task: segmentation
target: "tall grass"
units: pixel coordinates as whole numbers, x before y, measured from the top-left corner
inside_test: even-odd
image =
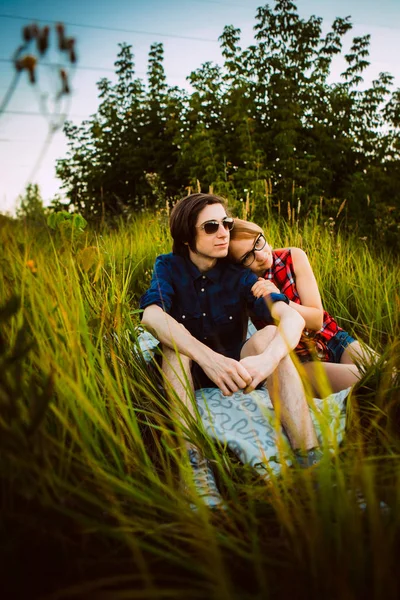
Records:
[[[138,298],[149,282],[155,255],[169,250],[170,243],[164,214],[153,216],[145,215],[117,229],[86,233],[78,239],[57,238],[53,233],[4,222],[1,229],[0,342],[0,467],[2,487],[2,559],[8,573],[9,597],[94,598],[264,598],[289,595],[294,598],[363,597],[398,597],[399,586],[395,575],[399,538],[399,381],[392,377],[392,366],[399,366],[399,293],[400,267],[355,238],[346,239],[310,222],[302,230],[272,221],[264,226],[273,246],[299,245],[308,252],[327,308],[341,324],[380,352],[387,352],[376,369],[371,369],[349,404],[347,441],[331,468],[320,471],[317,488],[309,473],[285,469],[283,477],[262,481],[250,468],[242,467],[218,445],[211,444],[200,425],[193,422],[181,433],[152,374],[134,350],[139,321]],[[213,461],[228,509],[212,513],[200,504],[194,512],[179,481],[188,468],[179,451],[181,435],[189,436]],[[28,584],[31,590],[24,597],[23,586]]]

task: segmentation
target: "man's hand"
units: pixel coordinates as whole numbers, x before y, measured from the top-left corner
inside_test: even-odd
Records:
[[[240,389],[246,388],[252,381],[252,377],[238,361],[228,358],[212,350],[191,335],[182,324],[180,324],[157,305],[150,305],[144,310],[142,323],[155,332],[156,336],[163,344],[197,362],[209,378],[215,383],[225,396],[229,396]]]
[[[230,358],[225,357],[218,353],[210,351],[210,354],[203,360],[199,364],[208,377],[215,383],[222,392],[224,396],[231,396],[233,392],[247,388],[252,382],[253,378],[242,363]]]
[[[281,359],[275,357],[273,354],[269,355],[267,360],[265,354],[248,356],[240,360],[240,363],[250,375],[252,380],[243,391],[246,394],[254,391],[256,387],[275,371]]]
[[[280,293],[280,291],[275,285],[275,284],[270,281],[263,278],[259,278],[257,282],[252,286],[251,290],[253,294],[256,298],[264,297],[272,293]]]

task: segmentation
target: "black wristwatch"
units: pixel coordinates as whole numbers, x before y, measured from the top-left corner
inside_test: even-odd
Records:
[[[280,301],[284,302],[289,305],[290,301],[287,295],[282,293],[270,293],[268,297],[272,303],[280,302]]]

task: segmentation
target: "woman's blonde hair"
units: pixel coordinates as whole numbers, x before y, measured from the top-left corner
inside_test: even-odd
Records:
[[[230,233],[230,238],[232,241],[236,240],[245,239],[249,239],[254,238],[261,234],[264,234],[263,229],[255,223],[244,220],[235,217],[234,222],[234,226]]]
[[[230,241],[232,242],[247,239],[255,240],[259,235],[264,233],[261,227],[254,223],[244,220],[238,218],[234,218],[234,226],[230,233]],[[230,244],[228,254],[228,258],[234,261],[234,257],[232,251],[232,247]]]

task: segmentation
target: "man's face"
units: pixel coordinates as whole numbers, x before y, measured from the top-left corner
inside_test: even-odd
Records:
[[[222,258],[227,256],[229,246],[230,232],[226,229],[222,223],[223,219],[227,217],[225,209],[221,204],[212,204],[204,207],[198,216],[196,224],[196,236],[195,245],[197,252],[197,256],[202,256],[206,258]],[[208,221],[219,221],[219,227],[215,234],[207,234],[203,227]]]

